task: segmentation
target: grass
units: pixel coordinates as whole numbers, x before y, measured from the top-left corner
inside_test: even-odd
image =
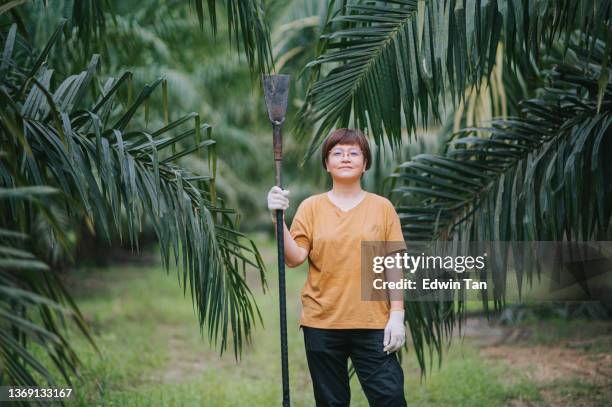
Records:
[[[555,394],[554,398],[558,405],[577,406],[609,406],[609,392],[603,391],[601,387],[585,381],[573,378],[568,380],[557,380],[543,387],[542,392],[552,392]]]
[[[70,275],[69,284],[80,308],[90,323],[100,354],[96,353],[86,341],[76,335],[75,347],[83,362],[81,372],[83,380],[74,384],[75,400],[70,404],[81,406],[272,406],[281,404],[281,376],[278,316],[277,281],[273,242],[265,242],[259,246],[269,267],[270,292],[265,295],[257,284],[251,284],[264,320],[264,327],[258,325],[251,344],[245,348],[241,360],[236,363],[231,350],[219,358],[219,352],[201,336],[189,294],[184,296],[175,272],[165,273],[159,266],[119,267],[79,270]],[[441,368],[433,367],[426,378],[422,381],[414,353],[404,354],[405,392],[409,405],[426,406],[497,406],[508,405],[512,399],[539,404],[541,387],[529,380],[520,370],[499,361],[493,361],[480,356],[477,345],[467,340],[455,340],[445,356]],[[294,406],[314,406],[312,388],[303,347],[302,333],[298,329],[300,307],[299,294],[306,277],[306,267],[287,270],[287,306],[291,399]],[[351,380],[352,406],[368,406],[357,377]],[[576,385],[576,393],[585,392],[585,387]]]

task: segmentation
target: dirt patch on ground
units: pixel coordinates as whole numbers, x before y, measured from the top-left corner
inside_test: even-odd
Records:
[[[480,355],[486,359],[499,361],[523,372],[527,378],[538,386],[542,400],[536,405],[557,406],[567,405],[578,406],[590,406],[605,405],[612,397],[612,353],[587,351],[595,344],[610,343],[612,335],[600,335],[587,339],[562,339],[546,345],[532,344],[528,341],[531,335],[530,328],[521,328],[491,325],[484,319],[468,319],[463,331],[466,339],[480,347]],[[512,406],[529,406],[535,404],[528,400],[510,400]]]
[[[165,384],[173,384],[182,382],[198,376],[207,371],[227,368],[237,365],[232,356],[225,353],[223,357],[219,357],[219,353],[205,339],[195,342],[190,331],[184,331],[172,325],[160,325],[159,332],[164,338],[167,355],[163,368],[159,370],[157,374],[149,378],[149,380]]]
[[[169,362],[163,371],[162,376],[158,378],[161,383],[175,383],[180,382],[185,379],[200,374],[206,370],[207,364],[204,356],[197,353],[190,352],[185,340],[179,336],[174,336],[169,339],[167,343],[167,348],[169,352]]]
[[[612,354],[598,355],[595,359],[594,355],[588,354],[562,346],[532,346],[528,347],[503,345],[487,347],[481,350],[481,355],[488,359],[502,360],[523,371],[533,381],[544,384],[559,380],[570,378],[587,381],[597,386],[612,386]]]

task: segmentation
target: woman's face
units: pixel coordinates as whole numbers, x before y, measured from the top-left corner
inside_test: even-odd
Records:
[[[328,171],[334,180],[341,180],[346,181],[355,180],[359,180],[361,176],[365,171],[366,164],[363,153],[358,145],[351,145],[337,144],[329,152],[326,163]]]

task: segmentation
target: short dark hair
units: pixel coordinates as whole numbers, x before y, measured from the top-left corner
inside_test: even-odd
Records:
[[[331,132],[324,142],[321,149],[321,155],[323,168],[327,169],[326,164],[327,158],[332,148],[338,144],[351,145],[356,145],[360,147],[366,161],[366,171],[371,167],[371,153],[368,141],[362,132],[357,129],[341,128]]]

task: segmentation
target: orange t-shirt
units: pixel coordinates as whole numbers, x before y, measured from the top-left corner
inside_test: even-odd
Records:
[[[389,241],[404,242],[399,218],[391,202],[387,199],[369,192],[358,205],[348,211],[343,211],[331,202],[326,192],[306,198],[298,208],[290,229],[290,233],[298,245],[308,251],[309,268],[307,280],[301,292],[302,308],[300,324],[305,326],[319,328],[360,328],[383,329],[389,320],[389,301],[363,301],[361,295],[361,241]]]

